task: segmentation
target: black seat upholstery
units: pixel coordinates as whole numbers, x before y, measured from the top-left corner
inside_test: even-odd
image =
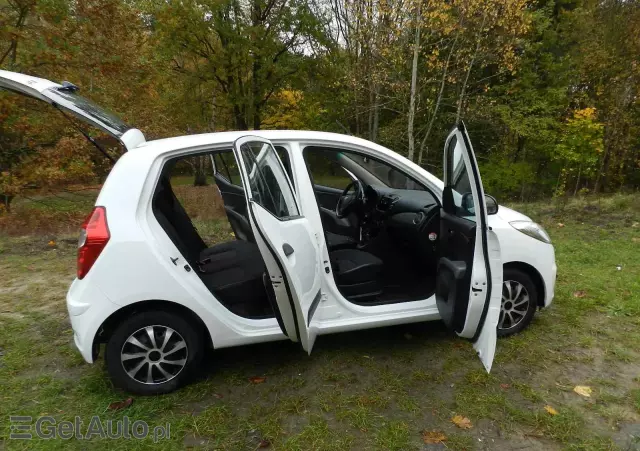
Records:
[[[239,315],[247,317],[260,317],[272,314],[266,290],[271,287],[266,287],[263,281],[263,276],[266,271],[263,260],[257,245],[245,241],[237,240],[219,244],[203,250],[200,255],[200,275],[204,283],[229,310]]]
[[[381,273],[383,268],[383,262],[377,257],[370,253],[355,249],[343,249],[330,252],[330,257],[337,285],[343,295],[348,298],[356,300],[373,300],[382,293]]]
[[[325,227],[325,236],[327,244],[328,249],[330,252],[335,250],[346,249],[351,249],[356,247],[357,243],[354,239],[348,236],[334,233],[326,231]]]
[[[199,254],[206,246],[190,219],[188,215],[175,195],[173,191],[168,177],[163,176],[160,181],[153,200],[153,208],[156,218],[169,237],[188,262],[193,265]]]
[[[233,209],[229,207],[225,206],[225,211],[229,222],[232,229],[234,233],[237,238],[242,240],[252,242],[256,242],[250,224],[248,220],[245,216]]]

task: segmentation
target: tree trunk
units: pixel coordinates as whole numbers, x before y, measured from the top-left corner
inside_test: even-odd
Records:
[[[603,158],[599,169],[597,175],[594,187],[594,193],[598,194],[606,183],[606,172],[608,171],[609,161],[609,154],[610,140],[606,140],[609,142],[605,142]]]
[[[521,153],[522,157],[522,161],[526,161],[526,151],[525,142],[523,138],[521,145],[522,146]],[[526,180],[522,180],[521,195],[521,202],[524,202],[524,197],[526,185]],[[520,145],[520,141],[519,139],[519,143]]]
[[[371,134],[370,140],[376,143],[377,137],[379,126],[379,113],[380,109],[379,96],[379,85],[377,82],[375,85],[374,94],[373,117],[372,129]]]
[[[466,94],[466,89],[470,75],[472,69],[479,51],[481,41],[482,33],[486,20],[487,15],[485,11],[480,29],[477,34],[476,43],[476,47],[473,55],[468,67],[458,100],[457,105],[455,125],[459,123],[461,117],[462,109],[464,102],[464,98]]]
[[[208,184],[206,174],[206,156],[198,156],[194,158],[194,181],[193,186],[207,186]]]
[[[418,164],[421,165],[424,151],[426,150],[426,145],[436,118],[443,95],[449,63],[456,46],[459,35],[459,33],[457,33],[448,54],[447,58],[440,82],[440,87],[434,110],[432,114],[425,134],[421,142],[418,160]]]
[[[408,129],[407,127],[409,148],[408,151],[408,159],[413,161],[415,146],[414,125],[416,105],[417,81],[417,75],[420,44],[420,38],[421,28],[420,23],[421,5],[419,1],[417,8],[415,26],[416,26],[414,44],[411,79],[410,98],[408,117]]]
[[[243,109],[239,108],[237,104],[233,106],[234,117],[236,124],[236,128],[239,130],[246,130],[248,129],[246,120],[245,115]]]
[[[573,194],[574,198],[577,194],[580,182],[581,172],[581,164],[579,167],[576,183]]]
[[[10,212],[11,210],[10,206],[11,202],[14,197],[13,195],[0,194],[0,213],[3,211]]]

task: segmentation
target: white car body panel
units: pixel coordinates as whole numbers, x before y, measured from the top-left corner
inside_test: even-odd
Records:
[[[170,258],[180,254],[156,220],[151,210],[151,199],[158,174],[167,158],[217,148],[231,149],[233,142],[247,132],[223,132],[143,142],[119,159],[105,183],[95,204],[107,207],[107,218],[118,217],[118,221],[108,221],[112,238],[85,278],[74,282],[67,296],[72,325],[78,336],[76,343],[86,361],[92,362],[91,350],[95,335],[108,315],[127,305],[148,300],[164,300],[180,304],[190,309],[200,317],[206,326],[215,349],[261,342],[286,339],[275,318],[252,320],[235,315],[218,302],[193,271],[187,273],[184,269],[184,260],[172,265]],[[319,213],[302,153],[304,146],[323,144],[363,152],[393,165],[402,167],[405,172],[427,186],[440,200],[444,182],[401,155],[374,143],[355,137],[323,132],[299,131],[254,131],[250,133],[264,138],[289,150],[296,194],[301,211],[313,229],[320,232],[319,245],[324,260],[329,259]],[[351,303],[339,294],[332,273],[322,279],[322,299],[312,321],[318,335],[398,324],[440,319],[434,296],[418,301],[366,307]],[[509,225],[500,215],[504,207],[497,214],[489,216],[489,224],[499,241],[503,262],[524,262],[538,269],[544,281],[546,293],[545,306],[551,302],[555,280],[555,264],[553,246],[526,236]],[[100,302],[94,302],[93,296],[97,289]],[[95,289],[86,289],[86,285],[95,285]]]

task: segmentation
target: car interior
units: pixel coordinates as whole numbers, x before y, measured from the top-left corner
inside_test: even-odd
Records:
[[[241,188],[228,192],[225,198],[230,200],[229,205],[225,201],[225,211],[234,232],[235,239],[208,246],[203,239],[176,195],[172,183],[172,174],[180,159],[175,159],[166,163],[155,191],[152,206],[155,217],[177,248],[205,285],[228,310],[240,316],[256,319],[274,317],[275,294],[268,278],[262,255],[254,241],[246,214],[246,201]],[[190,187],[196,189],[200,187]]]
[[[434,293],[437,256],[437,238],[439,231],[439,203],[431,192],[396,168],[385,163],[354,152],[336,148],[309,146],[304,149],[303,154],[313,185],[322,221],[336,284],[342,295],[350,301],[361,305],[375,305],[424,299]]]
[[[333,274],[339,291],[347,300],[362,305],[375,305],[424,299],[434,294],[440,209],[435,196],[421,185],[388,164],[342,149],[305,147],[304,154],[321,216]],[[174,174],[184,172],[185,165],[180,161],[193,156],[175,158],[165,164],[153,197],[152,209],[160,225],[205,285],[228,310],[240,316],[254,319],[278,316],[274,292],[249,222],[246,201],[238,166],[231,149],[206,154],[210,172],[223,200],[225,213],[235,237],[221,243],[207,245],[175,193]],[[288,156],[284,148],[276,146],[276,150],[292,181]],[[267,185],[276,181],[264,180]]]

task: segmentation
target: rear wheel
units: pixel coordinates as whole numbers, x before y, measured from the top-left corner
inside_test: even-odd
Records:
[[[509,336],[520,332],[526,328],[532,320],[538,304],[538,294],[535,285],[529,276],[520,270],[508,268],[504,270],[503,276],[502,297],[501,309],[498,324],[498,336]]]
[[[196,374],[202,354],[202,335],[199,328],[195,328],[184,319],[176,314],[162,311],[150,311],[137,313],[122,323],[114,332],[107,343],[105,355],[106,366],[114,385],[129,392],[145,395],[169,393],[185,383]]]

